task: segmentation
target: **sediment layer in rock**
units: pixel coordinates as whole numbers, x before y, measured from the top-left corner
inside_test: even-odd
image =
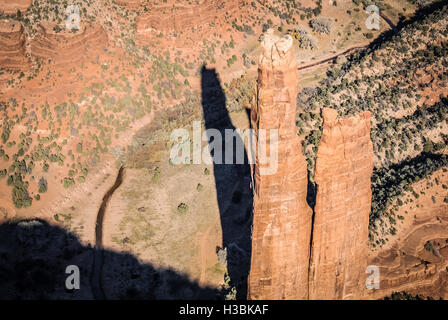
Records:
[[[76,32],[72,32],[65,29],[59,32],[55,32],[55,25],[51,23],[40,24],[38,32],[31,44],[31,51],[32,55],[44,60],[51,60],[57,64],[72,63],[77,62],[85,58],[89,58],[88,54],[88,50],[100,50],[106,48],[108,43],[108,37],[102,26],[95,24],[87,25],[82,25],[80,30]]]
[[[30,64],[29,60],[25,54],[25,47],[26,39],[23,26],[19,21],[8,19],[0,20],[0,68],[16,71],[24,70],[28,68]]]
[[[297,128],[295,123],[296,111],[296,99],[298,88],[298,72],[293,50],[293,40],[289,35],[279,39],[269,31],[262,42],[263,50],[259,66],[258,83],[258,100],[251,113],[252,126],[257,131],[257,140],[261,140],[267,145],[268,155],[273,148],[274,143],[269,134],[269,129],[278,129],[278,168],[274,174],[261,174],[269,166],[262,163],[258,151],[254,173],[254,196],[251,271],[249,278],[248,299],[307,299],[307,282],[311,221],[312,212],[306,201],[307,187],[307,170],[306,163],[301,151],[301,143],[297,135]],[[267,130],[266,139],[261,136],[261,130]]]
[[[373,168],[373,149],[370,137],[370,113],[366,112],[343,119],[337,119],[337,110],[324,108],[322,112],[323,118],[323,132],[317,155],[315,174],[315,181],[317,185],[315,212],[313,227],[309,281],[309,299],[349,299],[358,298],[365,287],[368,247],[368,229],[372,195],[371,188],[371,176]]]
[[[197,37],[198,39],[204,36],[204,32],[216,32],[216,28],[208,25],[215,24],[223,20],[226,15],[230,16],[238,7],[239,0],[233,0],[219,1],[215,0],[209,1],[202,0],[195,1],[191,4],[177,1],[171,1],[162,5],[153,5],[149,12],[142,14],[137,21],[137,40],[138,44],[143,45],[156,38],[162,32],[164,39],[177,36],[181,34],[184,40],[187,34],[193,38]],[[177,44],[182,47],[182,41],[178,41]]]

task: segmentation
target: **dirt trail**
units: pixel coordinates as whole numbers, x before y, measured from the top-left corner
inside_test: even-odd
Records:
[[[102,269],[104,261],[103,241],[103,222],[106,208],[109,201],[111,197],[118,187],[122,184],[123,180],[124,167],[120,167],[117,177],[114,184],[107,192],[104,196],[100,207],[98,212],[95,229],[95,252],[92,270],[91,286],[93,295],[96,300],[105,300],[106,298],[103,288],[102,281]]]
[[[199,280],[199,285],[204,286],[205,284],[206,271],[207,267],[206,261],[207,255],[206,256],[207,243],[208,237],[211,231],[213,226],[209,226],[208,228],[202,237],[199,243],[200,249],[200,258],[201,272]]]
[[[327,58],[303,66],[299,66],[298,69],[299,71],[302,70],[306,69],[319,65],[335,60],[338,57],[344,55],[349,55],[367,48],[368,46],[366,45],[364,46],[356,46],[349,48],[342,52],[338,53],[335,54]]]
[[[345,56],[350,55],[363,50],[367,48],[369,46],[367,45],[358,46],[354,46],[347,49],[342,52],[334,54],[334,55],[312,63],[307,65],[299,66],[298,69],[299,71],[323,64],[334,60],[340,56]],[[386,22],[393,31],[395,34],[398,30],[391,20],[386,16],[385,17],[384,13],[380,13],[380,16],[383,20],[387,21]]]

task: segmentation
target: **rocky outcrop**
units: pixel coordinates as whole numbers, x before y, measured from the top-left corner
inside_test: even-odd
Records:
[[[65,29],[57,33],[54,23],[46,23],[40,25],[37,33],[31,44],[31,51],[32,55],[46,61],[51,60],[57,64],[73,63],[89,57],[86,52],[89,50],[100,50],[107,47],[108,41],[108,36],[104,29],[99,24],[86,25],[82,25],[80,30],[76,32],[72,32]]]
[[[6,14],[16,14],[19,9],[23,14],[31,5],[33,0],[0,0],[0,11],[2,11]]]
[[[317,155],[315,174],[315,181],[317,185],[317,190],[314,221],[313,226],[309,283],[309,299],[348,299],[359,298],[365,285],[368,248],[368,229],[372,195],[371,188],[371,176],[373,168],[373,148],[370,138],[370,113],[366,112],[343,119],[338,119],[336,110],[324,108],[322,112],[323,118],[323,132]]]
[[[25,47],[26,39],[23,26],[19,21],[8,19],[0,20],[0,68],[16,71],[26,70],[30,64],[29,60],[25,54]]]
[[[257,139],[267,144],[267,150],[273,150],[273,142],[268,131],[265,140],[260,134],[261,130],[278,129],[278,168],[274,174],[263,174],[262,170],[266,169],[257,152],[256,164],[254,170],[254,197],[251,268],[249,278],[248,299],[306,299],[308,294],[307,282],[311,223],[312,212],[306,201],[307,187],[307,167],[303,156],[295,122],[296,114],[296,100],[298,88],[298,72],[293,50],[293,39],[288,35],[279,39],[270,31],[264,37],[262,43],[263,49],[258,72],[258,93],[257,102],[251,113],[252,126],[256,131]]]
[[[211,24],[215,24],[223,20],[224,15],[230,16],[238,7],[238,0],[232,0],[220,1],[214,0],[210,1],[200,0],[189,4],[177,1],[170,1],[161,5],[153,5],[149,12],[141,14],[137,21],[137,40],[138,44],[143,45],[154,39],[162,32],[164,39],[175,38],[181,34],[185,37],[187,34],[193,38],[201,39],[208,32],[216,32],[216,28],[208,26]],[[178,40],[177,45],[181,46],[182,42]]]

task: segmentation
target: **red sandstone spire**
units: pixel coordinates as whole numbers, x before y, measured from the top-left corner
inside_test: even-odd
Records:
[[[258,97],[251,114],[253,127],[257,134],[257,139],[261,139],[260,129],[278,129],[278,167],[275,174],[263,174],[262,169],[267,167],[261,163],[258,153],[254,173],[254,215],[252,241],[252,255],[248,294],[248,299],[306,299],[308,292],[307,286],[311,221],[311,210],[306,202],[307,184],[307,170],[295,123],[296,111],[296,100],[298,88],[298,73],[293,50],[293,39],[288,35],[280,39],[270,31],[264,37],[262,42],[263,52],[260,61],[258,75]],[[274,150],[270,139],[268,131],[266,140],[267,150]]]

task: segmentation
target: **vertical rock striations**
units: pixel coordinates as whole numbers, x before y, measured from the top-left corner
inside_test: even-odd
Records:
[[[306,299],[308,294],[307,282],[308,278],[309,249],[312,211],[306,203],[307,183],[307,172],[306,163],[301,151],[302,147],[298,137],[295,121],[296,115],[296,100],[298,88],[298,73],[292,45],[293,41],[289,35],[282,38],[277,37],[268,31],[262,42],[263,49],[258,72],[258,95],[256,105],[252,108],[251,119],[257,138],[266,141],[268,155],[273,148],[268,131],[265,139],[260,134],[260,130],[278,129],[278,168],[275,174],[262,174],[261,169],[268,167],[260,162],[258,151],[254,171],[254,196],[251,268],[249,278],[248,299]]]
[[[309,281],[309,299],[354,299],[359,298],[365,285],[368,247],[368,228],[372,194],[371,189],[371,176],[373,168],[373,149],[370,137],[370,113],[366,112],[343,119],[337,119],[337,110],[324,108],[322,112],[324,121],[322,137],[318,151],[315,172],[315,179],[317,186],[317,191],[313,232]]]

